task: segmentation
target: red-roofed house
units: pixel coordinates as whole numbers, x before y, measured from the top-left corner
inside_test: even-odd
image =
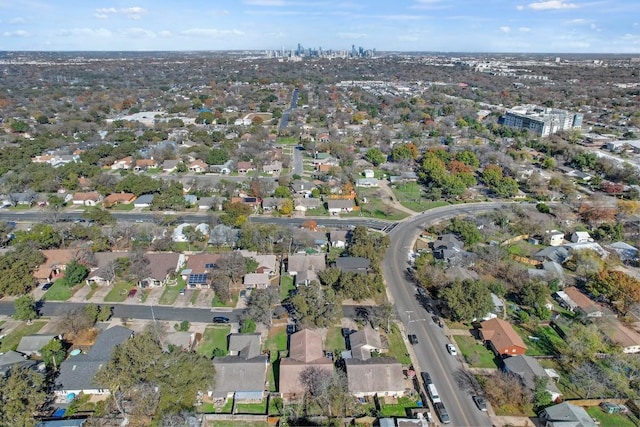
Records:
[[[527,347],[522,339],[514,329],[510,323],[502,319],[494,318],[480,323],[480,336],[484,341],[489,343],[493,351],[498,355],[524,355],[527,349]]]

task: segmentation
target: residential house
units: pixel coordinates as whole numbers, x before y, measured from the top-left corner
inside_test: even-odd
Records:
[[[189,236],[184,233],[184,229],[188,227],[192,227],[204,237],[209,236],[210,226],[206,223],[202,223],[195,225],[187,223],[182,223],[175,227],[172,233],[172,241],[177,242],[189,242]]]
[[[243,257],[247,258],[251,258],[255,260],[258,264],[256,272],[261,273],[266,273],[272,276],[277,274],[278,270],[277,259],[276,255],[270,254],[259,254],[256,252],[245,250],[240,250],[239,253],[241,253]]]
[[[212,210],[221,211],[223,207],[224,198],[220,197],[201,197],[198,201],[198,210]]]
[[[521,338],[509,322],[498,318],[494,318],[480,323],[480,336],[485,343],[488,343],[496,355],[503,356],[507,355],[512,356],[525,354],[527,347]]]
[[[378,187],[379,185],[378,179],[374,178],[360,178],[356,180],[356,187],[362,187],[371,188]]]
[[[318,281],[318,272],[323,271],[326,267],[325,254],[293,254],[288,257],[287,264],[287,270],[289,274],[295,277],[295,283],[297,286],[302,285],[307,285],[312,281]]]
[[[51,282],[63,276],[67,264],[76,259],[77,254],[77,250],[67,249],[52,249],[41,251],[45,258],[44,263],[39,266],[34,273],[34,278],[40,283]]]
[[[345,359],[345,365],[349,392],[356,397],[376,396],[383,397],[387,396],[392,397],[401,397],[406,393],[405,378],[402,366],[395,358],[387,357],[377,357],[364,360],[352,358]]]
[[[565,243],[564,234],[564,233],[559,232],[556,230],[551,230],[553,231],[548,232],[546,236],[547,238],[547,242],[549,246],[561,246]]]
[[[520,377],[525,387],[531,391],[533,391],[535,387],[535,381],[536,377],[547,379],[546,391],[549,393],[553,402],[557,401],[562,394],[551,377],[534,357],[523,355],[519,355],[503,359],[504,370]]]
[[[166,160],[162,163],[161,167],[163,172],[166,173],[172,173],[176,171],[177,167],[181,160],[177,160],[171,159],[170,160]]]
[[[251,162],[241,161],[243,162],[238,162],[236,166],[236,170],[238,173],[243,175],[255,170],[255,167],[252,162]]]
[[[243,284],[247,289],[251,289],[255,288],[260,289],[266,289],[270,284],[270,277],[268,273],[248,273],[244,275]]]
[[[137,208],[146,208],[150,207],[152,203],[154,198],[154,194],[144,194],[140,196],[134,201],[134,207]]]
[[[318,331],[309,329],[304,329],[291,335],[289,339],[289,356],[280,359],[279,391],[285,398],[290,399],[302,396],[305,392],[305,388],[301,382],[300,377],[301,373],[306,369],[313,368],[331,374],[333,371],[333,364],[331,360],[324,356],[322,335]]]
[[[375,176],[375,174],[373,170],[369,169],[365,169],[363,172],[363,176],[366,178],[374,178]]]
[[[455,235],[449,233],[438,237],[436,241],[432,243],[432,252],[435,259],[444,261],[449,264],[461,264],[464,260],[472,257],[471,254],[463,249],[464,243],[458,239]]]
[[[111,165],[111,169],[114,170],[120,170],[124,169],[125,170],[129,169],[134,165],[134,161],[132,157],[133,156],[128,156],[121,159],[117,160]]]
[[[559,264],[563,264],[569,257],[569,249],[564,246],[550,246],[539,251],[533,255],[533,259],[543,262],[550,261],[555,262]]]
[[[306,198],[300,198],[294,199],[294,210],[300,212],[305,212],[310,209],[316,209],[320,207],[322,203],[320,199],[312,198],[304,197]]]
[[[310,196],[312,191],[316,187],[313,183],[299,179],[291,181],[291,188],[296,194],[303,195],[306,197]]]
[[[263,166],[262,169],[264,173],[271,175],[279,175],[281,172],[283,167],[282,162],[276,160],[270,163]]]
[[[571,286],[566,288],[562,291],[555,292],[555,294],[561,305],[570,310],[578,312],[587,317],[592,318],[598,318],[603,317],[605,309],[575,287]]]
[[[347,246],[351,239],[352,232],[349,230],[331,230],[329,233],[329,240],[332,247],[337,248],[344,248]]]
[[[577,231],[572,234],[571,238],[571,242],[574,243],[585,243],[593,241],[591,237],[588,232],[581,231]]]
[[[74,193],[72,200],[72,204],[75,205],[91,206],[95,206],[102,200],[102,196],[98,192],[94,191],[92,192],[78,192]]]
[[[65,398],[71,394],[76,396],[83,392],[85,395],[106,394],[110,394],[110,390],[103,384],[96,384],[94,380],[95,375],[101,367],[107,364],[110,360],[115,347],[133,336],[133,331],[127,328],[118,325],[105,330],[101,332],[94,344],[86,354],[72,356],[61,363],[55,387],[55,394],[61,398]]]
[[[565,278],[563,269],[561,265],[553,261],[546,261],[539,265],[540,268],[536,268],[528,269],[527,272],[530,278],[537,279],[545,281],[549,281],[554,279],[558,279],[562,284]]]
[[[193,207],[197,206],[198,202],[198,197],[195,195],[191,194],[187,194],[183,196],[187,207]]]
[[[199,159],[195,160],[189,164],[188,169],[190,173],[204,173],[208,171],[209,167],[205,162]]]
[[[34,361],[29,359],[23,354],[16,351],[9,350],[2,354],[0,354],[0,378],[6,378],[12,368],[16,366],[19,368],[35,368],[38,364]]]
[[[608,252],[603,249],[599,244],[595,242],[589,241],[590,242],[574,243],[569,243],[564,245],[569,251],[570,254],[581,251],[588,250],[595,252],[603,259],[607,258]]]
[[[37,197],[36,193],[32,192],[14,192],[9,194],[3,201],[3,205],[8,206],[31,206],[35,202]]]
[[[351,357],[362,360],[366,360],[372,357],[371,352],[380,353],[384,350],[381,340],[380,334],[367,324],[361,330],[354,332],[349,335],[349,340],[351,349]]]
[[[335,262],[335,266],[343,272],[366,273],[370,270],[370,260],[366,258],[362,257],[355,257],[349,256],[347,257],[338,257]]]
[[[251,207],[256,213],[261,205],[261,199],[256,197],[232,197],[230,201],[232,203],[241,203]]]
[[[601,319],[597,322],[598,327],[603,334],[609,338],[609,340],[617,345],[622,349],[623,353],[630,354],[640,353],[640,334],[635,330],[623,324],[618,319],[611,316],[608,316]]]
[[[202,253],[189,255],[185,267],[180,273],[189,288],[202,288],[209,287],[209,275],[216,267],[216,263],[220,257],[220,254]]]
[[[621,261],[625,263],[636,262],[638,261],[638,254],[639,252],[637,248],[622,241],[618,241],[606,246],[607,248],[616,253]]]
[[[232,160],[229,160],[223,164],[219,165],[211,165],[209,166],[209,170],[213,173],[221,174],[226,175],[230,174],[232,172],[233,162]]]
[[[262,209],[267,212],[270,211],[277,210],[281,208],[287,199],[288,198],[265,197],[267,198],[262,199]]]
[[[137,197],[132,193],[126,193],[122,192],[120,193],[114,193],[110,194],[102,200],[102,204],[105,208],[109,208],[115,206],[119,204],[131,204]]]
[[[129,252],[96,252],[94,256],[96,267],[91,269],[85,280],[87,285],[110,286],[116,278],[116,268],[115,264],[117,259],[122,258],[129,259],[131,255]]]
[[[208,243],[209,245],[222,246],[235,247],[237,242],[239,239],[239,234],[240,230],[227,226],[223,224],[217,224],[210,232]]]
[[[224,357],[214,357],[213,362],[215,369],[215,385],[211,395],[217,398],[235,398],[236,402],[249,401],[261,401],[267,389],[266,376],[269,360],[267,355],[260,353],[260,334],[229,334],[229,355]]]
[[[42,356],[40,352],[42,348],[48,344],[52,339],[57,339],[57,335],[44,334],[42,335],[31,335],[23,336],[20,341],[16,350],[18,352],[30,357],[33,356],[40,357]],[[59,363],[63,361],[61,360],[56,362]]]
[[[152,158],[148,158],[150,159],[136,159],[135,161],[135,165],[133,169],[136,172],[140,172],[145,171],[149,169],[154,169],[158,167],[157,161],[156,161]]]
[[[538,415],[543,427],[598,427],[599,423],[596,423],[584,408],[566,402],[565,402],[546,408]]]
[[[185,263],[185,257],[183,253],[163,252],[147,252],[144,256],[148,261],[146,275],[146,277],[139,282],[138,285],[144,288],[148,287],[152,288],[158,286],[164,286],[170,278],[175,276],[180,270]]]
[[[332,215],[337,215],[341,213],[345,213],[352,212],[355,206],[353,199],[331,199],[327,201],[327,208],[331,216]]]

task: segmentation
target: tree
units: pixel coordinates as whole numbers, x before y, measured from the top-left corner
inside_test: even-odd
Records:
[[[185,332],[190,330],[191,325],[189,321],[184,320],[179,323],[175,323],[174,325],[174,329],[179,332]]]
[[[73,260],[67,264],[64,275],[64,278],[69,285],[73,286],[81,282],[87,277],[88,273],[87,267],[74,260]]]
[[[383,163],[386,159],[386,157],[379,148],[375,147],[370,149],[369,149],[365,155],[365,159],[371,163],[376,167]]]
[[[51,249],[60,247],[62,240],[60,234],[51,225],[38,223],[32,226],[30,230],[16,230],[14,241],[16,244],[25,243],[29,243],[39,249]]]
[[[245,262],[245,258],[240,252],[227,252],[222,254],[216,263],[217,270],[223,273],[231,280],[238,283],[244,275],[248,272],[246,263]]]
[[[271,326],[272,322],[273,306],[280,301],[278,289],[274,287],[270,287],[266,289],[253,289],[247,302],[247,308],[244,314],[245,318],[250,319],[257,323],[261,323],[266,326]]]
[[[293,200],[290,199],[286,199],[282,204],[282,205],[279,210],[280,214],[287,216],[291,215],[294,209],[294,207]]]
[[[228,275],[220,271],[216,270],[211,274],[211,285],[214,290],[215,294],[219,300],[225,303],[230,301],[232,296],[231,294],[230,285],[231,280]]]
[[[92,207],[84,211],[83,216],[86,220],[94,222],[99,225],[103,226],[108,225],[112,225],[116,223],[116,219],[112,213],[99,207]]]
[[[552,403],[551,394],[547,390],[548,382],[550,377],[544,377],[536,376],[534,379],[534,383],[533,398],[535,407],[537,411],[544,409]]]
[[[36,302],[31,295],[24,295],[17,298],[14,302],[15,314],[12,316],[17,320],[22,320],[30,322],[38,317]]]
[[[291,192],[290,188],[286,186],[280,185],[274,190],[274,197],[281,198],[291,198]]]
[[[51,339],[40,351],[43,360],[48,367],[51,367],[56,370],[60,363],[65,359],[66,355],[66,351],[63,344],[61,340],[55,339]]]
[[[224,212],[219,217],[221,222],[226,225],[232,226],[239,227],[247,221],[247,217],[253,213],[253,209],[248,205],[244,203],[240,202],[229,202],[224,204],[223,208]]]
[[[227,151],[220,148],[212,148],[208,153],[205,160],[207,164],[212,165],[221,165],[225,163],[229,160],[229,156]]]
[[[453,233],[457,235],[463,240],[466,245],[473,245],[483,240],[482,233],[478,229],[477,225],[471,221],[458,218],[453,218],[449,226],[447,226],[446,231]]]
[[[19,244],[13,249],[0,256],[0,296],[9,295],[21,295],[30,292],[34,285],[33,274],[35,268],[44,262],[45,258],[39,250],[33,248],[27,244]]]
[[[16,427],[32,427],[36,425],[37,421],[35,416],[39,409],[43,407],[47,400],[45,377],[41,373],[29,368],[13,368],[7,377],[0,377],[0,425]]]
[[[598,397],[603,396],[607,386],[606,385],[605,376],[601,369],[597,364],[590,362],[583,362],[571,371],[569,378],[571,382],[576,388],[576,389],[581,391],[582,397],[588,399],[594,397]]]
[[[146,175],[142,175],[132,174],[125,177],[116,184],[116,192],[130,192],[137,196],[144,194],[151,194],[160,192],[162,188],[162,182]]]
[[[451,314],[451,318],[456,321],[471,321],[478,318],[482,318],[493,309],[493,303],[491,297],[491,292],[483,282],[470,280],[466,280],[462,282],[457,281],[448,287],[442,289],[439,294],[447,306]]]
[[[312,281],[309,285],[300,287],[297,293],[290,298],[290,302],[293,308],[293,316],[300,324],[309,326],[322,327],[326,327],[334,324],[339,317],[341,310],[341,306],[339,300],[332,289],[327,287],[322,287],[317,281]]]
[[[532,308],[536,316],[544,320],[551,314],[546,307],[546,296],[550,293],[547,285],[542,282],[534,282],[532,283],[524,284],[519,291],[519,296],[520,302],[524,305]]]
[[[593,293],[596,297],[602,295],[614,302],[617,308],[621,313],[626,314],[632,306],[640,302],[640,281],[618,270],[604,270],[592,275],[586,286],[587,291]]]
[[[577,364],[596,360],[596,354],[600,352],[605,352],[607,349],[602,336],[598,328],[595,324],[583,325],[578,322],[574,322],[569,328],[566,334],[566,340],[567,346],[561,349],[562,355],[570,364]]]
[[[256,323],[251,319],[246,318],[248,319],[243,319],[241,323],[240,333],[251,333],[255,332],[256,328]]]

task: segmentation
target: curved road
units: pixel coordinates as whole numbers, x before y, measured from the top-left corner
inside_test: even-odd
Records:
[[[458,358],[450,355],[444,346],[451,341],[446,337],[443,330],[432,321],[431,316],[417,299],[415,283],[406,278],[405,273],[408,266],[408,251],[412,249],[416,236],[432,223],[445,219],[461,215],[474,215],[501,207],[504,203],[496,202],[461,205],[454,205],[433,209],[402,222],[390,232],[391,243],[383,262],[383,271],[388,290],[398,313],[399,318],[403,323],[407,333],[417,334],[419,343],[412,347],[416,357],[414,361],[418,370],[429,372],[454,426],[491,426],[491,422],[485,412],[478,411],[471,398],[471,392],[461,389],[455,379],[460,377],[462,366]]]

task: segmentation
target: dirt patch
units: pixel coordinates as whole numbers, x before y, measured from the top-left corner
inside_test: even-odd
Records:
[[[69,334],[65,336],[65,340],[71,343],[73,347],[92,346],[95,342],[96,338],[98,335],[98,330],[91,328],[93,329],[86,329],[81,331],[76,334]]]

